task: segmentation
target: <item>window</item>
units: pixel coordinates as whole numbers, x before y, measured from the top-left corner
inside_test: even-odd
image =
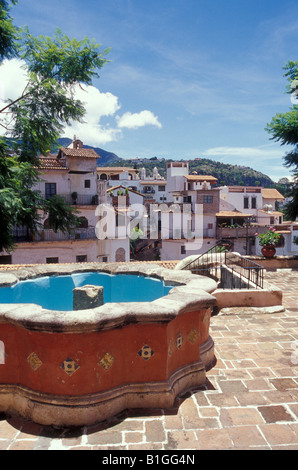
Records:
[[[116,216],[116,227],[122,227],[126,226],[126,218],[125,214],[117,213]]]
[[[89,180],[85,180],[84,183],[84,187],[86,188],[90,188],[91,186],[91,181]]]
[[[184,196],[183,198],[183,202],[186,203],[191,203],[191,196]]]
[[[248,209],[249,207],[249,198],[248,197],[244,197],[244,209]]]
[[[186,254],[186,248],[183,244],[181,247],[181,254]]]
[[[158,187],[158,191],[165,191],[165,185],[159,185]]]
[[[208,223],[208,229],[213,229],[213,224],[212,223]]]
[[[57,257],[48,257],[50,258],[46,258],[46,263],[49,264],[54,264],[59,263],[59,258]]]
[[[45,183],[45,196],[47,200],[55,195],[56,195],[56,183]]]
[[[126,252],[124,248],[120,247],[121,248],[118,248],[115,254],[115,261],[118,262],[125,262],[126,260]]]
[[[155,193],[155,192],[152,186],[145,186],[143,192],[143,193],[147,194],[151,194]]]
[[[76,258],[76,262],[78,263],[83,262],[87,262],[87,255],[77,255]]]
[[[203,198],[203,203],[206,204],[212,204],[213,202],[213,196],[208,195],[204,195]]]
[[[280,237],[276,244],[277,249],[278,248],[281,248],[285,246],[285,239],[283,235],[280,235]]]
[[[251,201],[251,205],[252,209],[256,209],[257,205],[257,201],[256,197],[252,197]]]

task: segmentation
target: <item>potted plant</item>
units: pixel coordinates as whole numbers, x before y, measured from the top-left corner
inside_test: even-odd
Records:
[[[262,246],[262,250],[261,248],[262,253],[265,257],[270,258],[274,256],[276,252],[276,250],[275,246],[280,238],[280,234],[277,233],[275,228],[274,227],[270,227],[268,231],[264,233],[260,234],[256,233],[256,236],[259,240],[259,244]]]

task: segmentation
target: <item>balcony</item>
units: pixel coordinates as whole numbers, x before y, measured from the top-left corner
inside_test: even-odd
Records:
[[[47,242],[64,241],[85,240],[96,239],[95,227],[89,227],[87,228],[78,228],[74,230],[70,233],[64,233],[60,231],[55,232],[51,229],[43,229],[38,232],[32,233],[34,234],[29,234],[26,228],[18,228],[13,231],[13,238],[15,243],[30,242]]]
[[[252,226],[242,227],[243,226],[239,226],[235,227],[217,227],[217,231],[216,235],[217,239],[234,238],[241,238],[252,237],[255,235],[256,231],[256,227]]]
[[[43,194],[42,197],[46,199],[50,199],[52,197],[56,195],[62,197],[65,201],[67,204],[74,205],[85,206],[94,205],[98,205],[98,195],[86,194],[81,194],[74,193],[70,194],[55,194],[51,196],[47,194]]]
[[[147,195],[155,194],[155,191],[152,187],[152,189],[143,189],[142,194]]]

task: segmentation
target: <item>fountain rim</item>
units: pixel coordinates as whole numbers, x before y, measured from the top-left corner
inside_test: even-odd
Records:
[[[48,310],[36,304],[0,304],[0,323],[9,323],[29,330],[52,333],[87,333],[101,330],[102,331],[137,323],[168,323],[178,316],[188,312],[199,310],[202,308],[211,307],[215,304],[216,299],[212,294],[217,288],[216,282],[209,278],[183,271],[164,268],[157,265],[143,265],[136,263],[123,264],[115,263],[85,263],[81,265],[74,264],[56,265],[36,265],[3,273],[0,273],[0,287],[10,287],[21,281],[32,280],[46,276],[60,276],[80,273],[95,272],[111,274],[130,274],[159,279],[167,285],[175,285],[167,295],[153,301],[143,302],[125,302],[109,303],[93,309],[72,311],[62,311]]]

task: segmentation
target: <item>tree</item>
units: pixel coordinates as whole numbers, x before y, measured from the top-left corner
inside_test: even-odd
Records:
[[[65,125],[74,120],[82,121],[85,113],[84,105],[74,97],[75,86],[91,85],[94,78],[98,76],[98,70],[107,63],[105,56],[110,50],[100,51],[100,45],[86,38],[82,40],[70,39],[57,28],[54,38],[42,36],[34,37],[27,28],[22,30],[14,25],[10,13],[11,6],[17,4],[17,0],[0,0],[0,66],[4,59],[17,57],[23,60],[28,72],[28,82],[21,96],[14,100],[9,100],[0,110],[0,125],[6,133],[0,139],[0,251],[13,249],[12,226],[25,226],[31,231],[36,231],[40,223],[41,215],[48,215],[54,230],[69,231],[80,222],[74,211],[60,198],[45,200],[38,191],[31,190],[33,186],[39,179],[39,155],[48,153],[55,145]]]
[[[289,61],[283,69],[287,71],[284,75],[288,80],[287,92],[291,94],[293,99],[293,105],[287,113],[278,113],[267,126],[266,129],[272,136],[272,140],[279,142],[283,145],[288,145],[293,146],[291,151],[285,154],[284,159],[284,165],[289,168],[292,168],[292,173],[294,177],[294,182],[288,194],[291,198],[291,201],[285,206],[285,215],[288,220],[295,220],[298,215],[298,106],[295,102],[297,97],[298,89],[298,61]]]
[[[12,20],[9,14],[10,5],[8,4],[10,3],[14,5],[17,3],[17,0],[5,1],[7,0],[0,0],[0,60],[2,60],[7,57],[7,58],[15,56],[17,47],[15,42],[16,40],[17,29],[13,26]]]

